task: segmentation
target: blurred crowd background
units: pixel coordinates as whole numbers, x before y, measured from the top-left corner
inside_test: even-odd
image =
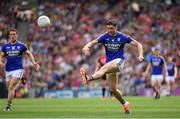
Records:
[[[81,51],[82,47],[88,42],[92,40],[105,31],[104,22],[109,18],[115,18],[118,22],[118,30],[131,36],[143,45],[146,61],[142,63],[139,63],[137,57],[138,55],[136,50],[131,46],[126,47],[126,51],[125,56],[127,61],[124,70],[119,75],[119,83],[118,87],[123,90],[125,95],[140,95],[141,90],[144,89],[150,88],[150,77],[144,75],[144,72],[150,57],[152,54],[152,50],[156,47],[160,49],[161,55],[165,57],[166,61],[168,56],[172,56],[178,68],[178,76],[175,82],[175,89],[180,88],[180,18],[180,0],[17,0],[19,1],[11,0],[1,0],[0,5],[0,46],[9,40],[7,34],[9,28],[16,28],[19,33],[19,40],[26,43],[35,56],[35,59],[40,63],[41,67],[40,72],[36,72],[28,59],[24,58],[24,64],[25,72],[24,77],[27,81],[26,85],[22,85],[16,93],[16,97],[43,97],[47,91],[66,90],[87,90],[100,89],[101,87],[99,81],[93,82],[88,86],[84,86],[81,81],[82,80],[79,73],[79,67],[84,66],[90,74],[94,72],[96,63],[98,58],[102,53],[102,46],[100,45],[95,47],[89,55],[83,55]],[[50,19],[52,23],[51,26],[45,29],[40,29],[37,25],[37,17],[41,15],[47,15]],[[0,68],[0,80],[1,98],[6,90],[4,86],[5,82],[5,76],[4,69]]]

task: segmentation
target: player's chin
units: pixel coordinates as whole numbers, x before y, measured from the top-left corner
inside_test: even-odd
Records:
[[[109,32],[110,35],[113,36],[115,35],[115,32]]]
[[[16,41],[16,38],[12,38],[11,41],[14,42]]]

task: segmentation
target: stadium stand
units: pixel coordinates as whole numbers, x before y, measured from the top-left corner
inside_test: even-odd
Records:
[[[27,44],[29,48],[35,55],[41,66],[40,72],[34,72],[31,62],[24,58],[25,74],[27,81],[26,85],[22,85],[17,93],[17,97],[42,97],[47,91],[64,90],[76,90],[98,88],[101,84],[92,84],[88,87],[82,86],[81,79],[79,72],[79,68],[83,65],[88,68],[91,74],[94,70],[96,61],[96,57],[100,56],[99,46],[95,47],[89,56],[83,56],[81,52],[82,45],[95,38],[100,34],[104,32],[104,21],[111,17],[117,18],[120,31],[128,34],[143,44],[145,50],[146,62],[142,63],[137,63],[137,59],[133,57],[137,53],[129,47],[126,48],[126,54],[125,54],[127,62],[125,69],[119,76],[120,80],[119,88],[122,88],[126,95],[141,95],[142,90],[146,89],[150,86],[148,81],[142,73],[138,73],[144,71],[148,60],[151,55],[151,51],[153,47],[157,47],[161,49],[161,52],[165,58],[170,55],[173,56],[178,67],[178,71],[179,73],[180,61],[180,50],[177,49],[180,47],[180,17],[179,13],[180,5],[176,0],[168,0],[172,2],[163,1],[147,0],[148,1],[138,0],[132,4],[129,0],[124,1],[114,0],[107,1],[101,0],[96,1],[92,0],[85,1],[81,0],[76,1],[72,0],[67,1],[49,0],[35,0],[31,1],[24,1],[12,3],[12,1],[4,2],[0,4],[0,45],[5,42],[7,42],[7,29],[12,27],[17,28],[20,34],[20,39]],[[44,14],[50,17],[52,24],[48,29],[40,29],[37,25],[36,21],[37,17]],[[0,78],[2,79],[1,83],[4,83],[4,71],[0,68]],[[180,88],[180,74],[176,80],[176,89]],[[2,10],[2,8],[8,10],[6,11]],[[129,54],[128,52],[133,52],[133,54]]]

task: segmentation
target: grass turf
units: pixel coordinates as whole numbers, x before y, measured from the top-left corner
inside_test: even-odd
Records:
[[[15,99],[13,105],[12,111],[10,112],[3,112],[3,108],[6,104],[6,100],[4,99],[0,99],[0,108],[1,106],[0,114],[0,118],[107,118],[111,119],[116,118],[150,118],[154,118],[158,119],[163,118],[180,118],[180,97],[163,97],[159,100],[154,100],[153,97],[126,97],[127,100],[130,101],[131,105],[131,110],[132,114],[130,115],[125,115],[121,105],[120,105],[116,99],[112,100],[108,99],[108,98],[104,101],[103,101],[99,98],[89,98],[81,99],[77,98],[73,99]]]

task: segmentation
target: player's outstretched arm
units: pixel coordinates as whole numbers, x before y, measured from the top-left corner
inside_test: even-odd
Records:
[[[98,44],[98,39],[96,39],[88,43],[82,48],[82,52],[86,54],[88,54],[89,53],[91,48],[95,45]]]
[[[35,67],[35,68],[38,72],[40,67],[39,64],[36,62],[35,61],[34,56],[32,54],[28,49],[25,53],[31,61]]]
[[[132,40],[131,44],[135,45],[136,47],[137,45],[139,57],[140,62],[141,61],[145,60],[144,59],[143,52],[143,48],[141,44],[142,43],[140,43],[137,41],[133,39]]]

